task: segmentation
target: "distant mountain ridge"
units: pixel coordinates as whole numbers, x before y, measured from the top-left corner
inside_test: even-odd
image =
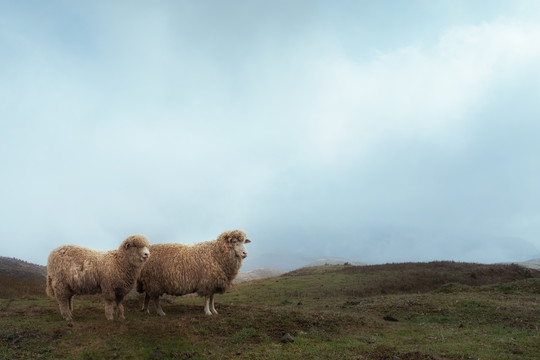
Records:
[[[530,268],[538,270],[540,270],[540,258],[535,258],[537,259],[533,259],[526,261],[518,263],[520,265]]]
[[[352,261],[344,258],[334,257],[328,257],[326,258],[322,258],[309,263],[303,267],[323,266],[326,265],[343,265],[348,264],[346,265],[361,266],[366,265],[366,263],[356,261]]]
[[[276,277],[281,275],[285,273],[285,271],[281,270],[265,268],[259,268],[250,271],[244,272],[239,273],[236,278],[234,282],[238,283],[255,280],[268,278],[271,277]]]
[[[287,253],[271,252],[266,252],[248,258],[243,265],[241,271],[248,271],[260,268],[277,269],[285,271],[291,271],[299,268],[308,266],[333,265],[348,263],[352,265],[365,265],[365,263],[358,261],[336,256],[315,256],[311,256],[301,253],[285,252]]]
[[[286,273],[286,271],[278,269],[268,268],[259,268],[247,271],[239,273],[235,281],[236,283],[240,283],[255,280],[263,279],[267,278],[280,276]],[[311,262],[301,267],[309,267],[329,265],[344,265],[361,266],[366,265],[365,263],[356,261],[352,261],[347,259],[335,257],[330,257],[326,258],[322,258]]]

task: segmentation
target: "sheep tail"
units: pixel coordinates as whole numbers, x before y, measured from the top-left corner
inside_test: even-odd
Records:
[[[52,277],[48,276],[47,275],[46,290],[46,294],[50,297],[54,298],[55,297],[54,292],[54,290],[52,286]]]

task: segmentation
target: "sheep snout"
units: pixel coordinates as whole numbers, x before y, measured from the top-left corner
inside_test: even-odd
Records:
[[[142,251],[141,258],[140,256],[140,261],[143,262],[149,259],[150,253],[149,249],[145,247]]]

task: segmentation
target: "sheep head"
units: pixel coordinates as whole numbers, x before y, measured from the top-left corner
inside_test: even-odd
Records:
[[[218,239],[226,243],[230,248],[234,250],[235,256],[239,257],[239,258],[243,259],[247,257],[247,251],[244,245],[251,242],[247,237],[246,232],[239,230],[234,230],[232,231],[228,231],[221,234]]]
[[[150,255],[149,246],[150,246],[149,241],[144,235],[132,235],[125,239],[120,246],[119,250],[123,251],[128,254],[128,258],[135,259],[131,262],[136,263],[143,263],[148,260]]]

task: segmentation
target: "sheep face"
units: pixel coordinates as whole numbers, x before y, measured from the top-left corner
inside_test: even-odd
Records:
[[[149,243],[148,239],[142,235],[134,235],[129,237],[125,240],[119,248],[129,253],[129,258],[134,259],[133,263],[143,263],[148,260],[149,256],[150,256]]]
[[[243,259],[247,257],[247,251],[244,244],[246,244],[241,242],[237,242],[235,243],[234,244],[234,248],[235,254],[237,257],[241,257]],[[247,239],[246,238],[246,243],[251,241]]]
[[[235,256],[239,257],[239,258],[243,259],[247,257],[247,251],[245,247],[245,244],[252,242],[247,238],[246,233],[240,230],[234,230],[232,231],[226,232],[220,235],[220,238],[226,241],[229,245],[234,250]]]

